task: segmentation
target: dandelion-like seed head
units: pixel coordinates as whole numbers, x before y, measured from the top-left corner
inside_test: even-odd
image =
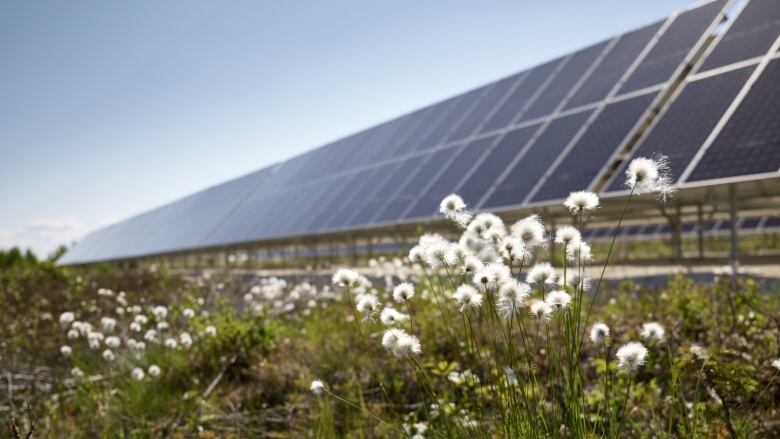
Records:
[[[392,354],[398,358],[405,358],[419,355],[421,352],[421,345],[419,340],[416,336],[405,333],[399,336],[395,344],[392,348]]]
[[[321,395],[325,388],[324,383],[320,380],[313,380],[310,385],[310,391],[315,395]]]
[[[591,212],[599,207],[599,198],[595,193],[588,191],[578,191],[570,193],[563,205],[568,208],[573,215],[579,215]]]
[[[563,226],[556,231],[555,242],[561,245],[565,245],[568,247],[573,247],[577,245],[581,240],[581,235],[579,231],[575,228],[571,226]]]
[[[342,286],[346,287],[350,287],[356,284],[357,280],[358,282],[359,275],[356,271],[342,268],[336,271],[332,278],[332,283]]]
[[[648,351],[645,346],[638,342],[629,342],[619,348],[616,354],[618,361],[618,367],[632,373],[634,372],[646,362]]]
[[[449,217],[458,213],[462,211],[466,208],[466,204],[460,196],[456,194],[450,194],[441,201],[439,210],[445,216]]]
[[[497,280],[497,273],[490,265],[486,265],[474,273],[472,279],[472,283],[481,291],[487,291],[492,288],[496,284]]]
[[[131,370],[131,378],[134,380],[139,381],[143,380],[145,376],[145,372],[141,368],[137,367]]]
[[[148,369],[148,374],[153,377],[157,377],[160,375],[161,371],[160,367],[156,365],[151,365]]]
[[[605,343],[610,334],[610,330],[608,326],[604,323],[599,322],[594,324],[591,328],[590,335],[590,340],[595,344],[600,344]]]
[[[547,263],[536,263],[529,271],[526,280],[529,284],[534,283],[538,285],[549,284],[555,284],[555,272],[551,264]]]
[[[463,312],[470,308],[477,308],[481,307],[483,300],[483,295],[476,290],[473,286],[465,284],[458,287],[456,291],[453,295],[453,297],[460,306],[460,311]]]
[[[371,294],[364,294],[358,297],[356,307],[357,311],[364,315],[364,319],[370,319],[373,315],[379,308],[379,303],[378,299],[375,295]]]
[[[568,272],[564,283],[564,277],[559,278],[559,285],[562,287],[569,287],[576,290],[578,289],[584,292],[586,292],[590,290],[592,286],[590,278],[589,278],[582,273],[577,271]]]
[[[392,326],[401,322],[409,319],[409,316],[400,312],[395,309],[390,307],[386,307],[381,311],[380,316],[380,320],[384,325],[388,326]]]
[[[401,329],[392,328],[387,330],[383,335],[382,342],[383,347],[387,350],[392,350],[392,349],[400,338],[402,336],[407,333]]]
[[[393,297],[396,302],[402,303],[410,299],[414,296],[415,292],[414,287],[411,283],[403,282],[396,286],[393,291]]]
[[[525,245],[528,250],[530,250],[545,243],[545,232],[543,224],[537,215],[533,214],[514,223],[511,228],[511,234],[520,239]]]
[[[632,160],[626,170],[626,180],[625,185],[636,194],[657,193],[661,201],[666,201],[677,190],[673,186],[669,168],[668,158],[663,155],[655,155],[651,158],[639,157]]]
[[[115,354],[109,349],[107,349],[103,351],[102,356],[104,360],[109,362],[113,362],[116,358]]]
[[[665,331],[662,325],[656,322],[649,322],[643,324],[641,329],[640,334],[643,338],[653,341],[661,342],[665,340]]]
[[[59,323],[63,326],[67,326],[74,322],[75,318],[75,314],[72,312],[67,311],[69,312],[64,312],[60,315],[59,319]]]
[[[425,257],[423,247],[416,245],[410,249],[408,257],[411,263],[423,264],[425,261]]]
[[[776,359],[775,359],[771,362],[771,366],[779,371],[780,371],[780,358]]]
[[[508,320],[523,307],[530,294],[530,287],[526,284],[512,279],[503,282],[499,288],[499,296],[496,304],[496,308],[500,316]]]
[[[566,246],[566,254],[567,260],[578,265],[583,264],[583,265],[592,261],[592,252],[591,248],[589,244],[583,241],[579,241],[577,244]]]
[[[478,258],[469,254],[464,260],[463,269],[465,273],[474,273],[478,272],[484,268],[483,262]]]
[[[552,307],[558,309],[564,309],[568,307],[572,300],[572,297],[566,292],[562,290],[555,290],[547,294],[546,298],[546,302]]]
[[[535,300],[531,302],[529,308],[529,312],[531,316],[545,322],[549,321],[554,311],[553,307],[546,302],[541,300]]]
[[[60,352],[63,356],[67,357],[71,355],[72,353],[72,348],[68,345],[64,345],[60,347]]]

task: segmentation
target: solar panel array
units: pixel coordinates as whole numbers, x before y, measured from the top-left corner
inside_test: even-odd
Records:
[[[90,234],[64,256],[63,264],[132,257],[411,222],[435,216],[439,200],[452,191],[459,193],[476,209],[505,209],[557,201],[573,190],[591,188],[607,171],[607,164],[615,160],[677,79],[687,73],[686,67],[703,48],[732,1],[714,0],[637,29],[336,141],[281,163],[215,187]],[[745,150],[763,151],[775,160],[777,125],[771,118],[755,116],[777,100],[773,93],[780,93],[772,76],[778,70],[766,55],[773,52],[779,31],[780,1],[752,0],[704,58],[694,75],[689,77],[634,153],[666,152],[680,156],[680,167],[693,166],[689,179],[720,178],[725,171],[713,165],[736,154],[727,142],[743,142]],[[737,172],[766,171],[773,163],[743,159]],[[745,94],[746,83],[763,92]],[[729,124],[722,119],[729,113]]]

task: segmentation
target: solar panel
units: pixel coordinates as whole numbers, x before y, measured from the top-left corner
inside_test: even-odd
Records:
[[[423,120],[412,133],[408,136],[400,147],[394,151],[394,156],[401,156],[405,154],[411,153],[421,148],[433,146],[434,145],[426,145],[423,143],[432,130],[445,118],[454,100],[448,100],[430,107],[427,111]]]
[[[468,144],[460,148],[446,168],[435,180],[428,189],[421,193],[420,197],[409,211],[403,218],[412,218],[427,217],[433,215],[437,210],[440,202],[444,197],[452,192],[459,182],[495,139],[495,135],[474,140]]]
[[[415,200],[417,196],[425,187],[432,177],[437,175],[438,172],[447,161],[450,156],[455,152],[455,148],[447,148],[432,152],[425,157],[417,160],[422,164],[412,178],[407,181],[400,189],[396,196],[382,208],[375,219],[375,222],[384,222],[394,220],[401,218],[403,214]]]
[[[378,211],[382,209],[400,187],[406,182],[410,180],[420,161],[421,157],[413,157],[397,164],[388,178],[371,197],[364,201],[364,205],[357,216],[349,224],[370,224],[372,219],[377,215]]]
[[[720,14],[728,0],[717,0],[678,15],[622,86],[619,93],[626,93],[668,81],[672,75],[680,66],[696,43],[700,41],[704,32],[712,25],[716,17]]]
[[[773,0],[750,0],[733,22],[716,46],[707,57],[699,70],[704,71],[724,66],[764,55],[770,48],[780,33],[780,2]]]
[[[596,68],[569,101],[565,108],[569,109],[599,101],[607,96],[627,70],[640,54],[660,28],[663,22],[660,21],[621,36],[618,41],[606,55]]]
[[[775,172],[780,171],[780,121],[777,117],[777,104],[780,100],[780,60],[773,60],[767,65],[750,90],[696,166],[687,181],[692,181]]]
[[[527,76],[511,93],[501,104],[490,117],[481,129],[480,132],[487,132],[508,126],[525,108],[532,103],[536,95],[542,91],[547,82],[553,79],[552,75],[555,70],[560,64],[568,59],[567,57],[559,58],[536,67],[529,71]]]
[[[541,125],[537,124],[513,130],[507,133],[472,172],[465,183],[456,191],[469,206],[474,206],[481,200],[495,181],[497,176],[501,174],[528,142]]]
[[[543,93],[522,114],[520,121],[536,119],[553,113],[581,79],[585,77],[596,61],[599,56],[604,52],[610,41],[605,41],[574,53],[563,67],[555,76],[550,84],[545,88]]]
[[[596,118],[583,135],[572,148],[558,166],[550,170],[550,174],[533,197],[531,201],[553,200],[565,198],[572,191],[588,189],[593,181],[598,177],[611,156],[615,153],[638,122],[640,118],[648,109],[657,93],[653,92],[609,104]]]
[[[507,78],[485,87],[486,91],[482,94],[481,98],[454,130],[447,138],[447,142],[460,140],[469,136],[475,132],[481,125],[487,116],[501,101],[517,82],[521,84],[525,81],[526,72],[518,74]]]
[[[559,118],[552,121],[528,150],[514,166],[504,179],[499,182],[495,190],[481,208],[490,208],[520,204],[534,186],[572,138],[593,111],[587,110]]]
[[[649,157],[656,153],[664,154],[669,157],[672,177],[679,177],[744,84],[752,71],[752,67],[735,70],[687,83],[682,91],[672,103],[664,114],[660,115],[660,119],[633,153],[632,157]],[[626,160],[614,175],[616,176],[608,187],[608,191],[615,191],[623,189],[622,175],[629,160]]]

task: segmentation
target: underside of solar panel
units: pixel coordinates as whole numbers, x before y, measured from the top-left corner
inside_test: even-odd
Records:
[[[731,178],[776,177],[780,174],[780,59],[776,59],[780,33],[780,2],[773,0],[716,0],[701,3],[658,21],[336,141],[286,161],[208,189],[92,233],[67,252],[60,263],[71,264],[124,259],[336,232],[413,223],[435,217],[439,201],[449,193],[460,193],[469,205],[481,210],[506,210],[557,203],[571,191],[584,190],[620,194],[623,169],[630,158],[662,153],[668,156],[679,185],[719,184]]]

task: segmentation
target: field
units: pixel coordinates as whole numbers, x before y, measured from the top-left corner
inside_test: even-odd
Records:
[[[617,285],[603,281],[615,243],[592,250],[579,236],[600,202],[592,193],[574,193],[567,202],[577,227],[562,227],[549,236],[540,218],[534,215],[507,226],[496,215],[470,213],[456,195],[442,201],[442,213],[464,229],[460,240],[453,243],[438,235],[424,235],[408,255],[375,259],[358,268],[332,267],[328,277],[304,271],[284,277],[239,275],[228,270],[203,270],[187,275],[170,273],[163,265],[123,270],[109,264],[67,268],[13,251],[1,254],[0,363],[5,379],[0,388],[0,411],[13,437],[113,437],[444,438],[575,437],[580,438],[779,437],[778,411],[779,293],[722,269],[711,282],[698,283],[680,274],[658,288],[627,280]],[[636,192],[665,192],[660,179],[652,187]]]

